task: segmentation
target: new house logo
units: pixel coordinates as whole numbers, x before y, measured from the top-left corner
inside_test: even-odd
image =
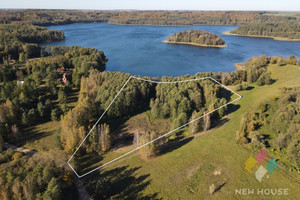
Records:
[[[254,170],[255,172],[255,176],[258,181],[261,182],[263,177],[269,172],[271,174],[273,174],[274,169],[277,167],[278,172],[279,171],[278,162],[273,158],[268,158],[267,155],[268,153],[262,148],[256,155],[256,159],[253,157],[251,155],[245,163],[245,167],[248,172],[249,170],[249,173],[253,173]],[[266,169],[263,165],[264,160],[265,161],[267,162],[266,167]],[[268,179],[269,175],[267,175],[267,177]]]

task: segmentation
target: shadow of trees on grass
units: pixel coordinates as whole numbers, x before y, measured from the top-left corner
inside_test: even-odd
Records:
[[[167,143],[163,144],[160,148],[159,155],[163,155],[164,154],[169,153],[177,149],[178,149],[188,143],[194,139],[194,137],[192,137],[184,138],[183,136],[179,136],[172,140],[169,140]]]
[[[85,177],[84,179],[86,183],[86,187],[91,196],[96,200],[111,199],[134,200],[138,199],[139,200],[149,200],[151,199],[158,200],[156,193],[149,195],[144,195],[142,192],[150,183],[151,180],[149,178],[150,174],[138,175],[137,172],[141,167],[130,168],[127,166],[122,166],[124,167],[119,167],[111,170],[107,170],[103,171],[98,174],[94,173]]]
[[[238,110],[241,106],[238,104],[229,104],[227,107],[226,113],[225,114],[227,115],[232,113]]]
[[[93,165],[97,163],[98,163],[103,160],[103,157],[95,152],[87,154],[78,156],[79,157],[74,156],[74,167],[78,174],[82,175],[82,174],[86,173],[95,168]]]

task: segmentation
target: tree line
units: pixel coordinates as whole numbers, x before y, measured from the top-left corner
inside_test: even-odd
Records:
[[[295,169],[300,171],[300,159],[299,155],[300,149],[300,137],[299,133],[300,129],[300,88],[282,88],[280,96],[261,103],[259,107],[254,112],[246,113],[242,120],[240,129],[237,134],[237,142],[246,146],[252,149],[258,150],[261,148],[266,148],[272,150],[275,154],[280,155],[281,159],[280,162],[282,162],[292,170]]]
[[[62,31],[54,30],[49,30],[44,27],[31,25],[8,24],[1,24],[0,27],[1,33],[3,37],[3,42],[11,42],[11,40],[15,39],[15,38],[20,41],[26,43],[36,43],[47,42],[51,42],[59,40],[64,40],[65,38],[64,34]]]
[[[172,11],[86,11],[64,10],[2,10],[0,13],[0,23],[23,23],[46,26],[50,25],[78,23],[83,23],[106,22],[116,24],[129,24],[152,25],[192,25],[199,24],[222,25],[238,25],[251,23],[272,22],[281,22],[286,23],[299,21],[297,16],[288,16],[270,15],[270,12],[248,11]]]
[[[7,66],[1,66],[0,75],[0,82],[1,80],[0,91],[1,95],[0,100],[0,125],[1,135],[6,141],[14,138],[18,141],[21,136],[22,129],[44,121],[51,120],[59,121],[61,114],[68,111],[69,107],[67,105],[68,101],[67,96],[72,92],[72,88],[80,87],[80,79],[84,76],[88,76],[91,70],[104,71],[107,60],[103,52],[94,49],[78,47],[51,47],[48,49],[44,49],[47,54],[46,57],[28,60],[24,63],[11,64]],[[18,131],[14,131],[13,127],[17,127]],[[11,72],[8,75],[7,71]],[[65,81],[62,80],[65,76]]]
[[[93,70],[88,77],[81,77],[81,84],[77,106],[68,112],[61,120],[61,142],[64,149],[71,152],[75,150],[75,148],[86,135],[95,121],[96,121],[108,106],[129,77],[129,74],[118,72],[100,72],[96,70]],[[111,145],[110,136],[107,135],[112,133],[108,131],[111,120],[113,120],[135,114],[146,108],[149,104],[150,98],[153,92],[153,84],[149,82],[142,83],[133,78],[127,88],[126,86],[111,106],[107,113],[103,118],[101,123],[94,130],[94,131],[88,139],[83,148],[88,152],[97,152],[99,153],[107,151]],[[104,134],[108,136],[102,136],[101,134]],[[108,124],[102,124],[103,122]]]
[[[251,36],[262,36],[279,37],[291,39],[300,39],[300,23],[289,23],[271,22],[273,23],[267,22],[268,23],[264,22],[265,23],[252,23],[243,25],[229,32],[231,33],[240,35]]]
[[[0,179],[1,183],[0,188],[0,198],[4,200],[15,199],[43,199],[48,200],[71,199],[76,198],[77,194],[74,184],[72,182],[72,177],[71,173],[64,170],[61,163],[55,161],[49,162],[48,158],[36,155],[32,157],[19,152],[15,152],[11,149],[5,150],[0,149]]]
[[[17,60],[23,62],[28,59],[41,56],[41,47],[35,43],[49,42],[54,41],[61,40],[65,39],[63,31],[49,30],[43,27],[36,26],[30,25],[6,24],[0,24],[0,63],[8,64]]]

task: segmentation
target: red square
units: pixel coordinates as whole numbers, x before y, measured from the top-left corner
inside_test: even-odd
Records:
[[[256,158],[257,162],[261,164],[262,165],[263,160],[264,160],[268,153],[262,148],[256,155]]]

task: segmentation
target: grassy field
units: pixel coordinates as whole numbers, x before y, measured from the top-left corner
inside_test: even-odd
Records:
[[[235,103],[241,106],[227,117],[231,119],[223,125],[216,128],[208,134],[193,138],[187,141],[182,145],[172,147],[171,150],[149,161],[142,160],[136,154],[128,157],[122,161],[111,165],[101,172],[102,176],[110,177],[113,182],[115,188],[119,188],[120,192],[115,194],[115,199],[138,199],[142,198],[147,199],[223,199],[300,199],[300,182],[295,173],[286,171],[280,164],[281,170],[276,172],[268,178],[264,178],[261,183],[255,178],[255,174],[251,174],[244,168],[244,164],[250,155],[254,157],[257,152],[252,152],[236,143],[236,134],[241,124],[241,119],[246,112],[253,111],[262,101],[274,96],[280,95],[280,87],[289,87],[300,86],[300,66],[283,66],[271,65],[267,68],[272,74],[272,78],[277,80],[274,84],[259,87],[254,85],[253,89],[240,92],[243,98]],[[249,189],[272,189],[287,188],[289,196],[258,195],[256,194],[243,195],[235,194],[235,190],[244,188]],[[95,180],[90,176],[85,178],[86,185],[90,193],[93,193],[93,184]],[[214,184],[218,190],[213,195],[209,194],[209,186]]]
[[[27,130],[28,132],[28,136],[27,138],[23,138],[26,142],[24,146],[27,148],[31,149],[35,149],[39,151],[48,151],[51,149],[55,149],[57,148],[55,144],[56,131],[59,125],[59,122],[54,122],[50,121],[50,122],[43,123],[32,127]]]

